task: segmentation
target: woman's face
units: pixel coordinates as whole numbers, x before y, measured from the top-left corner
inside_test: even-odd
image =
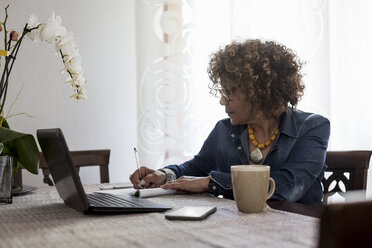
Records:
[[[228,90],[221,90],[221,97],[220,104],[225,106],[225,111],[228,115],[233,125],[243,125],[254,122],[255,116],[252,110],[252,106],[245,100],[243,95],[237,88],[233,87]]]

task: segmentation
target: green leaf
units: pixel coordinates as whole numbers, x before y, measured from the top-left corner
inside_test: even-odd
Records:
[[[27,134],[11,130],[6,127],[0,127],[0,142],[4,143],[4,148],[2,154],[5,154],[11,156],[19,162],[26,169],[30,172],[34,174],[38,174],[38,166],[40,157],[40,153],[36,143],[35,138],[31,134]]]

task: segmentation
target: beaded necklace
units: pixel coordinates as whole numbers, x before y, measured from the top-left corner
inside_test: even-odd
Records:
[[[278,127],[273,133],[269,140],[261,144],[259,143],[258,142],[254,134],[254,131],[250,125],[248,123],[248,129],[249,137],[253,144],[253,145],[257,147],[250,153],[250,159],[252,162],[257,163],[257,164],[261,162],[263,158],[263,155],[261,151],[263,149],[270,146],[275,140],[276,139],[279,132],[279,131]]]

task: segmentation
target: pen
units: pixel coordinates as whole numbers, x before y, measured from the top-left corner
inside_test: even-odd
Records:
[[[108,190],[117,189],[132,188],[132,185],[110,185],[106,186],[102,186],[98,188],[101,190]]]
[[[134,152],[136,163],[139,176],[140,181],[142,178],[139,165],[138,161],[137,152],[136,148],[134,148]]]

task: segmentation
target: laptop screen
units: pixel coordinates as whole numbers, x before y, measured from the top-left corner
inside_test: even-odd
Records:
[[[37,138],[49,168],[51,174],[60,197],[64,200],[65,204],[80,211],[83,211],[89,208],[89,204],[87,198],[76,169],[72,161],[70,152],[61,129],[57,128],[53,129],[41,129],[37,130]]]

